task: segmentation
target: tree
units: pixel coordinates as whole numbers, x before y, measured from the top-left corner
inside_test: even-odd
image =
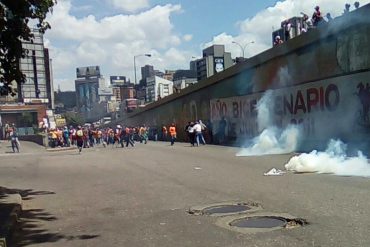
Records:
[[[80,114],[72,112],[66,112],[64,115],[64,117],[66,120],[67,125],[77,126],[80,125],[84,125],[85,121],[83,117]]]
[[[6,95],[11,94],[13,97],[16,93],[16,89],[11,88],[11,84],[14,80],[19,85],[25,82],[26,79],[24,74],[20,70],[19,61],[27,55],[27,50],[22,48],[22,40],[27,41],[32,41],[34,37],[29,26],[28,25],[31,20],[35,20],[37,24],[37,28],[43,33],[51,27],[45,20],[47,13],[52,11],[52,7],[56,4],[56,0],[0,0],[0,95]]]

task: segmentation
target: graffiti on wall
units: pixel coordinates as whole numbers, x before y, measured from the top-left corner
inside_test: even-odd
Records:
[[[279,89],[273,91],[270,108],[270,112],[274,125],[281,128],[291,124],[301,124],[303,128],[304,136],[318,138],[322,135],[328,135],[344,134],[352,131],[357,127],[369,127],[370,95],[370,86],[361,82],[369,79],[370,72],[365,72],[360,74],[319,81],[297,86]],[[210,110],[211,120],[215,137],[219,143],[234,141],[239,138],[251,138],[257,136],[259,133],[257,121],[257,112],[256,107],[258,100],[264,95],[261,93],[249,95],[225,98],[213,99],[210,102]],[[335,123],[336,129],[330,128]]]

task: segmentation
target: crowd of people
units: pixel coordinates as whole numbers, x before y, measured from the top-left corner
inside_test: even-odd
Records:
[[[173,123],[169,126],[163,125],[160,133],[156,127],[148,127],[144,125],[136,127],[123,127],[119,124],[114,128],[109,127],[105,128],[101,128],[90,126],[67,127],[51,129],[48,130],[49,142],[49,146],[52,148],[77,146],[80,153],[83,148],[88,148],[96,146],[109,147],[135,147],[135,142],[147,144],[150,135],[152,140],[169,141],[172,147],[174,145],[177,139],[177,129],[175,123]],[[198,146],[201,144],[205,145],[206,143],[203,133],[208,127],[200,120],[192,122],[189,122],[184,129],[187,139],[192,146]]]
[[[203,135],[203,131],[207,129],[207,126],[200,120],[193,122],[188,122],[188,123],[185,127],[185,131],[187,134],[188,139],[191,145],[194,146],[198,146],[201,144],[205,145],[206,143],[205,139]]]
[[[105,147],[110,146],[115,147],[120,146],[122,147],[135,146],[135,141],[139,141],[146,144],[148,140],[148,133],[149,129],[145,125],[137,127],[123,127],[120,125],[118,125],[114,128],[97,128],[93,126],[87,126],[83,127],[79,126],[76,129],[72,126],[68,127],[51,129],[48,131],[49,139],[49,144],[51,148],[58,147],[63,147],[78,146],[80,153],[83,148],[88,148],[100,145]]]
[[[326,23],[330,22],[334,19],[333,18],[330,13],[325,14],[326,20],[324,18],[320,9],[320,6],[316,6],[312,15],[311,20],[308,15],[302,12],[300,13],[304,16],[302,16],[302,23],[299,28],[299,32],[302,33],[308,32],[311,29],[316,28]],[[288,40],[291,38],[291,31],[293,27],[293,25],[290,20],[286,20],[282,22],[281,27],[283,29],[284,33],[284,39],[279,35],[276,35],[273,42],[274,46],[280,45],[280,44],[284,43],[284,40]],[[343,12],[343,15],[349,14],[351,5],[347,3]],[[354,4],[355,9],[358,9],[360,7],[360,3],[357,0]],[[299,27],[294,27],[297,28]]]

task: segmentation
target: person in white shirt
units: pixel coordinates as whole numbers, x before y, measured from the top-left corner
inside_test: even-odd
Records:
[[[193,127],[193,128],[195,132],[195,137],[197,145],[198,147],[200,143],[200,140],[204,146],[206,144],[204,138],[202,134],[202,126],[199,122],[198,120]]]
[[[283,26],[284,27],[285,37],[285,41],[289,40],[290,38],[290,34],[292,26],[291,22],[289,21],[291,20],[286,20]]]

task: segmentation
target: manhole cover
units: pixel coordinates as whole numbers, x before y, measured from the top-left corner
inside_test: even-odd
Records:
[[[212,214],[224,214],[233,213],[242,212],[252,209],[246,205],[223,205],[221,206],[217,206],[206,208],[203,210],[203,214],[211,215]]]
[[[287,221],[283,218],[277,217],[273,217],[261,216],[259,217],[249,217],[236,220],[231,222],[230,225],[231,226],[239,227],[244,228],[267,228],[284,227],[287,223]]]

